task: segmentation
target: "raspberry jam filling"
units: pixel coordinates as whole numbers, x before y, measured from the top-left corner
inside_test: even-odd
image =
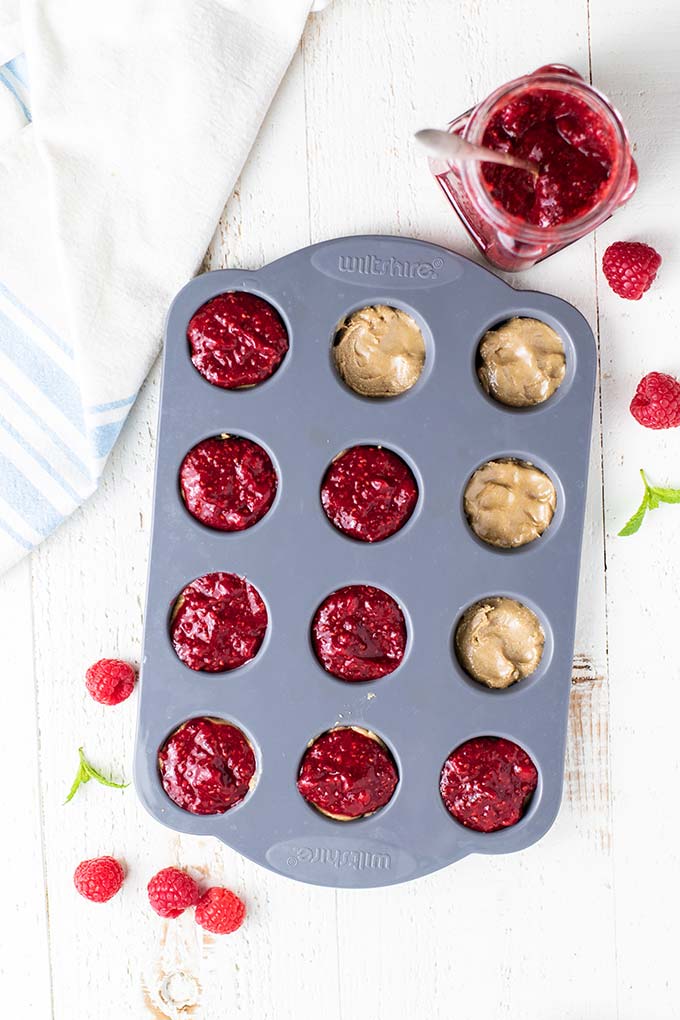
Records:
[[[276,494],[278,479],[270,458],[263,448],[251,440],[233,436],[222,436],[204,440],[193,447],[183,460],[180,471],[180,491],[189,512],[206,526],[223,531],[239,531],[251,527],[269,511]]]
[[[199,308],[189,322],[187,333],[193,366],[212,384],[227,389],[253,386],[269,378],[277,369],[288,349],[288,337],[285,325],[275,308],[260,297],[246,292],[236,291],[218,295]]]
[[[527,753],[515,743],[504,738],[485,736],[466,741],[450,754],[443,767],[440,780],[440,792],[445,805],[454,818],[467,827],[482,832],[492,832],[514,825],[522,818],[537,787],[538,775],[536,767]]]
[[[176,653],[183,663],[193,670],[211,672],[223,672],[237,668],[255,656],[263,641],[268,623],[267,610],[257,589],[244,578],[231,573],[215,572],[197,578],[184,588],[177,599],[171,621],[171,638]]]
[[[202,815],[223,813],[242,801],[252,786],[256,770],[256,761],[252,747],[241,730],[222,720],[203,717],[191,719],[176,730],[168,739],[159,752],[158,763],[163,787],[168,796],[180,807],[189,812]]]
[[[321,663],[328,672],[342,680],[351,681],[375,680],[394,671],[402,662],[406,643],[406,627],[403,614],[396,601],[381,589],[366,585],[351,585],[338,590],[327,597],[315,613],[312,629],[314,649]]]
[[[530,224],[545,228],[568,222],[589,212],[598,204],[606,187],[613,164],[616,143],[609,125],[582,100],[557,90],[537,88],[507,104],[492,117],[483,136],[483,146],[534,161],[540,169],[537,177],[523,170],[487,163],[483,164],[482,174],[494,200],[509,213]]]
[[[322,812],[338,820],[351,820],[373,813],[390,801],[398,781],[398,773],[392,756],[381,740],[369,731],[352,727],[340,727],[328,731],[316,739],[308,748],[303,757],[298,776],[297,787],[304,799]]]
[[[328,468],[322,484],[321,499],[323,507],[330,521],[340,530],[351,537],[366,542],[375,542],[387,538],[402,528],[412,514],[418,499],[418,487],[413,474],[402,458],[389,450],[374,446],[355,446],[339,455]]]

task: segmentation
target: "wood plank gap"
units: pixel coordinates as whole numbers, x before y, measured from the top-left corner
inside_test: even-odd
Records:
[[[308,92],[308,82],[306,52],[306,39],[311,26],[309,20],[300,42],[300,48],[302,67],[302,71],[304,123],[305,153],[306,192],[308,220],[307,227],[308,244],[312,244],[316,239],[312,237],[311,183],[310,168],[311,157],[309,139]]]
[[[337,979],[338,1010],[339,1020],[343,1020],[343,1007],[342,984],[341,973],[342,975],[341,959],[340,936],[339,913],[339,890],[336,889],[334,893],[335,919],[335,925],[336,959],[337,965],[336,969]]]
[[[45,920],[47,940],[47,964],[49,987],[49,999],[51,1020],[55,1018],[52,939],[47,868],[47,854],[42,776],[42,756],[40,722],[39,696],[37,678],[37,663],[35,633],[34,592],[34,582],[33,565],[36,557],[32,555],[29,574],[30,610],[30,630],[33,637],[31,642],[33,690],[34,694],[37,759],[36,763],[41,863],[42,867],[45,909]]]
[[[590,0],[586,0],[586,16],[587,38],[588,71],[588,75],[590,84],[593,85],[592,62],[591,33],[591,21]]]
[[[605,706],[607,722],[607,751],[606,764],[609,795],[610,835],[610,865],[612,877],[612,919],[614,939],[615,1009],[617,1020],[620,1015],[620,999],[619,995],[620,973],[618,954],[618,930],[615,859],[613,844],[615,837],[614,814],[614,805],[612,796],[613,778],[611,756],[611,701],[609,692],[610,662],[609,642],[607,554],[606,499],[604,441],[604,426],[601,343],[600,302],[598,265],[599,261],[598,233],[596,229],[593,234],[593,258],[595,313],[595,329],[597,352],[598,408],[600,440],[601,500],[603,556],[605,669],[607,680],[605,687]],[[590,83],[593,84],[593,60],[591,26],[591,0],[586,0],[587,26],[587,45],[589,76]]]

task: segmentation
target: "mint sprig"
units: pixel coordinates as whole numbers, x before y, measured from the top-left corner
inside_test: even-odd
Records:
[[[127,783],[117,783],[105,777],[88,762],[84,754],[83,746],[79,748],[79,768],[64,804],[72,800],[80,786],[86,783],[92,778],[102,785],[112,788],[123,789],[130,785]]]
[[[640,472],[644,486],[644,493],[642,501],[639,507],[620,531],[619,536],[628,536],[634,534],[640,529],[648,510],[657,509],[661,503],[680,503],[680,489],[664,487],[655,487],[650,485],[642,468]]]

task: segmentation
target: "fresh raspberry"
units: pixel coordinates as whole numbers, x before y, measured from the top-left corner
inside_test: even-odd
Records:
[[[149,882],[147,887],[149,902],[156,913],[165,918],[176,918],[189,907],[194,905],[199,901],[200,893],[198,885],[190,875],[180,869],[169,867],[158,872]]]
[[[82,861],[77,867],[74,873],[74,883],[77,891],[85,898],[93,902],[102,903],[111,899],[119,890],[124,880],[124,872],[120,863],[110,855]]]
[[[242,900],[234,893],[224,887],[210,887],[200,899],[196,908],[195,917],[197,923],[207,931],[216,934],[229,934],[239,929],[245,919],[246,907]]]
[[[640,381],[630,406],[631,413],[640,424],[651,429],[665,429],[680,426],[680,382],[668,374],[653,372],[648,374]]]
[[[122,660],[108,659],[101,659],[88,668],[86,675],[86,686],[89,693],[94,700],[105,705],[116,705],[127,699],[133,690],[136,680],[136,673],[132,666]]]
[[[606,249],[602,262],[603,272],[612,290],[618,295],[626,299],[639,300],[652,284],[662,261],[661,256],[649,245],[639,242],[615,242]]]

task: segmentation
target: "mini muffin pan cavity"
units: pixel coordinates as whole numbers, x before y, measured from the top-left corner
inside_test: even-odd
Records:
[[[593,334],[578,310],[554,296],[514,289],[471,261],[438,246],[404,238],[359,236],[328,241],[293,253],[257,271],[223,270],[197,277],[178,294],[167,321],[135,766],[136,789],[151,815],[175,830],[215,837],[274,872],[309,883],[339,887],[377,887],[415,879],[473,853],[506,853],[530,846],[551,827],[560,805],[596,364]],[[231,389],[209,382],[193,364],[187,332],[191,318],[212,298],[230,293],[253,295],[269,303],[287,332],[263,381]],[[187,455],[205,440],[231,436],[250,441],[268,455],[276,480],[251,526],[224,531],[193,517],[181,497],[180,470]],[[335,458],[356,447],[385,448],[405,463],[418,490],[402,526],[377,540],[363,540],[334,525],[322,506],[321,487]],[[298,787],[302,759],[310,744],[338,726],[375,736],[397,769],[377,810],[349,821],[328,816],[304,799]],[[364,307],[396,309],[407,314],[422,333],[426,360],[413,386],[390,397],[360,395],[342,380],[333,358],[338,326]],[[223,813],[201,814],[180,807],[163,788],[158,759],[170,736],[189,721],[200,718],[227,722],[240,731],[243,774]],[[540,537],[514,548],[499,548],[475,536],[466,515],[465,489],[475,472],[491,460],[534,465],[551,480],[556,496],[555,513]],[[564,379],[549,400],[525,409],[494,401],[478,379],[479,346],[487,332],[523,316],[547,324],[559,335],[565,350]],[[468,677],[455,652],[455,630],[469,607],[501,597],[532,609],[546,642],[537,667],[505,688],[493,689]],[[220,645],[208,668],[182,661],[172,645],[178,596],[198,578],[224,574],[219,583],[242,595],[228,575],[245,580],[244,598],[256,591],[257,634],[245,609],[249,645],[231,660]],[[360,647],[352,642],[337,676],[327,669],[313,630],[316,615],[329,597],[353,586],[351,596],[376,589],[396,622],[397,644],[385,638],[383,666],[372,675],[352,672]],[[500,738],[491,746],[505,752],[508,784],[516,758],[526,770],[525,786],[514,784],[514,796],[531,795],[496,831],[478,831],[448,809],[459,774],[447,760],[462,745],[482,737]],[[464,760],[469,782],[484,782],[483,742],[470,744]],[[219,375],[210,336],[201,354]],[[493,490],[494,507],[502,505],[505,493]]]

